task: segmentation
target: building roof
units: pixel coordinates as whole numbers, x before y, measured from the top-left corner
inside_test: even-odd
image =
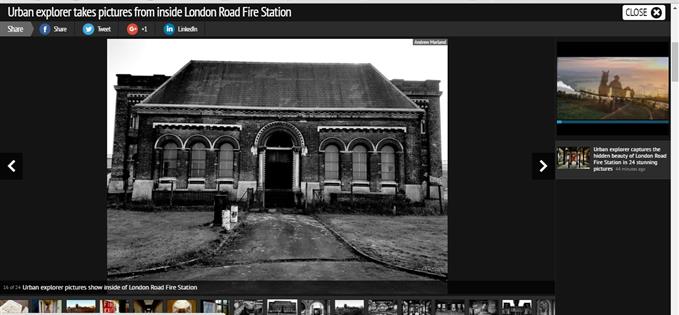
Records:
[[[233,107],[282,108],[303,108],[338,109],[347,108],[419,110],[417,106],[371,64],[307,63],[231,62],[227,61],[191,61],[140,104],[185,105],[201,105]]]

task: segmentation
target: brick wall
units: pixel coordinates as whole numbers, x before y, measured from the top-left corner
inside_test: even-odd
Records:
[[[192,135],[202,135],[208,138],[209,144],[215,145],[214,141],[221,136],[228,135],[238,141],[239,150],[235,152],[234,178],[236,187],[239,181],[253,182],[258,180],[258,165],[257,148],[253,148],[255,138],[262,128],[273,121],[283,121],[291,123],[301,132],[306,149],[300,161],[300,182],[311,182],[322,183],[324,179],[324,155],[320,146],[322,140],[335,137],[340,143],[340,159],[341,189],[348,192],[352,178],[351,150],[352,140],[361,138],[368,142],[368,171],[370,179],[370,191],[381,191],[381,163],[378,145],[383,139],[394,139],[393,145],[396,150],[396,180],[399,190],[403,190],[406,185],[417,186],[427,181],[428,176],[442,177],[439,86],[439,81],[415,81],[393,80],[392,82],[425,111],[424,114],[411,114],[407,117],[385,113],[376,113],[369,115],[357,114],[352,116],[305,112],[282,115],[254,111],[250,114],[231,114],[213,110],[171,110],[152,112],[144,112],[133,106],[167,80],[166,76],[140,76],[118,75],[114,145],[112,161],[112,179],[111,192],[130,191],[132,179],[153,180],[159,178],[160,154],[154,147],[157,139],[164,134],[175,134],[185,143]],[[217,184],[218,157],[216,151],[208,149],[206,163],[205,189],[214,189]],[[180,149],[177,156],[179,172],[176,189],[187,188],[189,151]],[[154,126],[154,123],[175,123],[241,125],[241,128],[218,128]],[[399,127],[376,130],[330,128],[319,131],[319,126]]]
[[[169,78],[163,75],[143,76],[134,76],[127,74],[117,74],[118,81],[115,87],[116,91],[116,102],[114,134],[114,138],[111,171],[111,183],[109,187],[109,192],[114,193],[120,193],[130,190],[134,167],[133,157],[136,152],[136,132],[131,128],[132,118],[132,114],[131,107],[139,102],[148,95]]]
[[[396,80],[392,80],[392,83],[417,104],[426,111],[426,139],[423,140],[428,144],[426,152],[427,160],[425,164],[429,175],[438,178],[442,177],[441,136],[440,97],[442,92],[438,89],[440,81],[436,80],[416,81]]]
[[[420,152],[419,120],[339,120],[315,119],[308,117],[303,119],[281,120],[291,123],[301,132],[306,148],[306,155],[301,157],[300,178],[302,182],[319,182],[323,180],[323,153],[319,151],[321,141],[328,138],[338,138],[346,147],[356,138],[366,139],[370,142],[369,155],[371,177],[379,181],[380,163],[379,154],[373,151],[381,139],[393,138],[404,146],[404,154],[409,157],[398,163],[403,165],[405,171],[403,182],[409,184],[419,184],[423,181],[419,161],[419,154],[410,154],[410,152]],[[252,147],[258,132],[266,125],[279,120],[268,118],[234,118],[213,116],[140,115],[138,157],[136,174],[139,179],[156,179],[159,165],[158,155],[154,153],[154,144],[159,137],[165,134],[177,135],[184,143],[193,135],[203,135],[213,142],[222,135],[228,135],[238,140],[240,148],[237,158],[239,179],[243,181],[256,181],[258,177],[258,162],[257,155],[252,153]],[[405,127],[407,132],[392,130],[383,131],[343,130],[318,131],[318,126],[344,126]],[[153,128],[154,123],[220,124],[225,125],[242,125],[241,131],[235,128],[226,130],[196,127],[194,128],[157,126]],[[340,153],[342,181],[351,181],[351,154]],[[189,154],[179,152],[178,157],[179,168],[187,168]],[[210,189],[214,188],[213,171],[207,171],[206,176],[206,188]],[[208,152],[208,167],[217,168],[215,152]],[[184,183],[187,178],[182,174],[177,180]],[[186,188],[184,184],[178,183],[177,188]],[[377,186],[373,185],[371,190],[377,190]],[[345,147],[341,147],[340,151],[345,151]]]

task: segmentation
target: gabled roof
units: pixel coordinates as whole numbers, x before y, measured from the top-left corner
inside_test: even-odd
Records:
[[[326,109],[348,109],[352,108],[379,109],[420,110],[417,106],[374,67],[370,64],[310,63],[227,62],[216,61],[191,61],[140,104],[177,105],[189,106],[193,105],[234,107]]]

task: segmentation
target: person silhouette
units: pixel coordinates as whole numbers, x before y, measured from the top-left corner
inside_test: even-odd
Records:
[[[625,92],[623,88],[622,89],[622,84],[620,80],[620,76],[616,75],[615,75],[613,80],[610,82],[609,86],[611,90],[611,96],[616,97],[623,97],[625,96]]]

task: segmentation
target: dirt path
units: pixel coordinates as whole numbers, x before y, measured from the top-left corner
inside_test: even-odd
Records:
[[[367,261],[356,255],[347,247],[339,241],[322,225],[312,217],[300,215],[274,214],[250,214],[247,219],[247,229],[243,235],[217,255],[205,261],[201,264],[167,272],[147,275],[134,279],[141,280],[290,280],[431,280],[426,278],[385,267],[375,263]]]
[[[643,106],[635,104],[628,104],[619,108],[613,112],[601,118],[602,119],[632,119],[653,120],[653,113],[647,108]]]
[[[331,233],[312,217],[300,215],[272,214],[250,214],[247,219],[248,230],[247,237],[239,238],[228,250],[228,254],[220,256],[214,259],[214,263],[224,265],[254,262],[297,260],[350,260],[355,258],[352,252],[346,247],[335,239]]]

